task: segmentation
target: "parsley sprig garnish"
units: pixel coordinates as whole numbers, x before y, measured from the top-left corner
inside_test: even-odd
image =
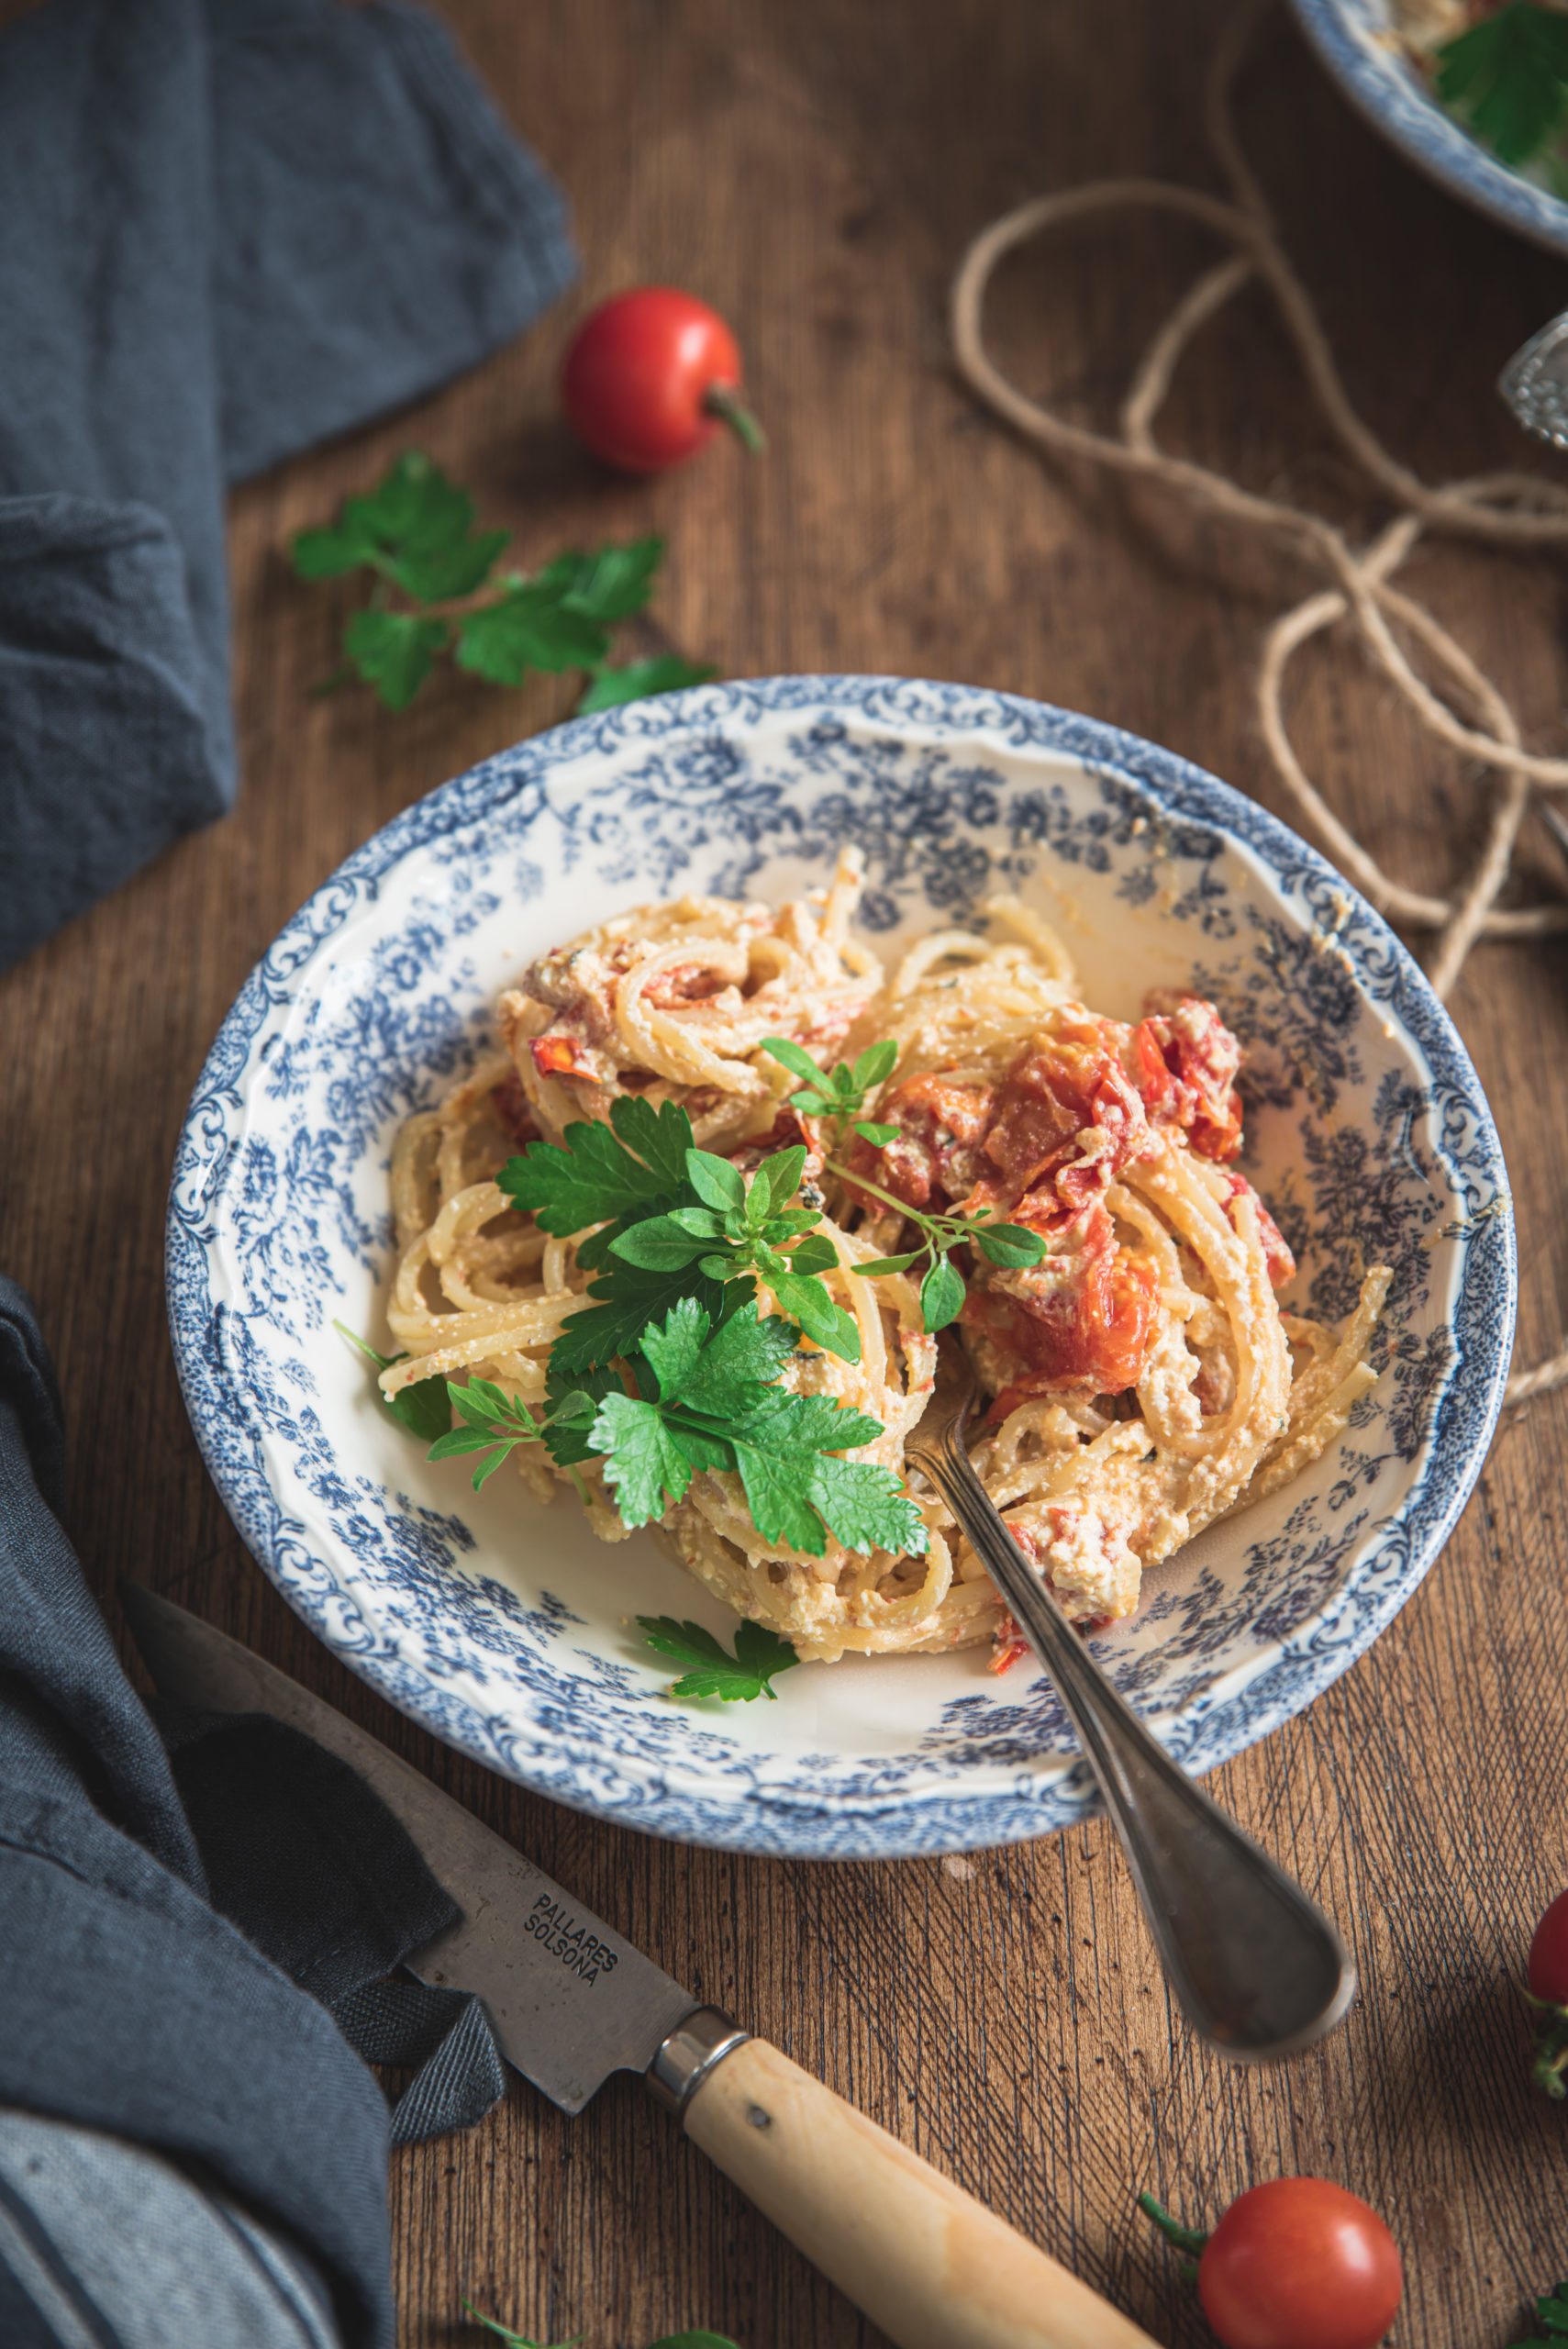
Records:
[[[445,1382],[445,1397],[465,1424],[440,1435],[426,1455],[431,1461],[476,1453],[485,1455],[476,1464],[472,1481],[476,1493],[519,1444],[542,1441],[546,1431],[560,1423],[580,1425],[593,1417],[593,1398],[586,1393],[573,1391],[557,1400],[541,1419],[536,1419],[527,1406],[507,1396],[499,1386],[475,1375],[465,1384]]]
[[[510,532],[474,529],[474,500],[421,452],[399,457],[373,492],[345,500],[334,523],[297,534],[291,549],[297,574],[313,582],[367,569],[376,578],[371,604],[348,620],[341,642],[350,666],[394,710],[408,707],[439,657],[450,652],[459,668],[498,685],[519,685],[529,669],[554,674],[576,668],[590,673],[579,715],[706,681],[716,673],[669,654],[617,667],[608,663],[609,629],[644,608],[664,550],[661,537],[562,554],[537,574],[494,572]],[[497,591],[483,604],[466,602],[487,584]]]
[[[965,1280],[951,1261],[951,1249],[970,1244],[998,1267],[1019,1268],[1040,1263],[1047,1251],[1040,1235],[1025,1227],[993,1222],[984,1209],[973,1214],[931,1214],[914,1208],[874,1181],[835,1162],[829,1153],[825,1160],[828,1170],[879,1199],[917,1227],[922,1243],[910,1252],[858,1263],[854,1269],[862,1277],[873,1278],[903,1273],[924,1263],[920,1291],[922,1318],[926,1332],[933,1334],[957,1319],[966,1298]],[[800,1046],[782,1038],[768,1038],[762,1048],[805,1082],[788,1097],[790,1106],[831,1122],[828,1153],[854,1134],[878,1148],[896,1139],[901,1129],[860,1118],[867,1096],[882,1085],[896,1064],[897,1045],[890,1041],[873,1045],[851,1067],[842,1063],[825,1073]]]
[[[682,1700],[715,1697],[725,1702],[752,1701],[761,1697],[776,1699],[772,1678],[800,1661],[792,1645],[764,1626],[750,1620],[741,1621],[736,1632],[733,1656],[715,1635],[693,1621],[639,1616],[637,1620],[649,1646],[689,1667],[673,1686],[670,1694]]]
[[[872,1444],[884,1431],[879,1422],[825,1396],[802,1397],[781,1388],[778,1378],[797,1342],[795,1330],[777,1317],[760,1318],[755,1301],[745,1302],[717,1328],[695,1299],[675,1305],[662,1325],[643,1330],[638,1396],[611,1392],[603,1399],[589,1436],[590,1448],[606,1456],[606,1475],[624,1522],[633,1527],[655,1520],[683,1497],[695,1471],[738,1472],[754,1523],[765,1540],[820,1556],[829,1531],[852,1552],[922,1553],[929,1541],[924,1520],[891,1470],[838,1457],[843,1450]],[[653,1393],[641,1391],[650,1372]]]
[[[500,1170],[498,1187],[546,1230],[563,1237],[596,1225],[576,1252],[592,1277],[584,1308],[564,1319],[550,1355],[543,1420],[484,1380],[450,1391],[466,1426],[444,1437],[431,1457],[539,1440],[562,1467],[600,1458],[621,1518],[631,1528],[661,1519],[702,1470],[737,1474],[763,1538],[821,1556],[830,1534],[852,1551],[923,1552],[929,1539],[921,1515],[889,1469],[838,1456],[876,1441],[882,1424],[824,1396],[800,1397],[779,1385],[803,1330],[844,1360],[859,1359],[859,1330],[816,1275],[838,1259],[808,1210],[790,1208],[807,1153],[798,1145],[764,1160],[749,1183],[729,1162],[695,1149],[685,1110],[629,1095],[613,1104],[609,1125],[584,1120],[567,1128],[562,1147],[537,1142]],[[761,1281],[791,1318],[759,1313]]]
[[[403,1427],[428,1442],[445,1434],[450,1425],[450,1410],[446,1388],[439,1380],[415,1381],[390,1397],[376,1385],[377,1400]],[[331,1325],[381,1372],[407,1358],[406,1354],[388,1356],[382,1354],[339,1320]]]
[[[861,1359],[860,1331],[853,1317],[834,1304],[818,1274],[835,1268],[840,1259],[831,1241],[817,1231],[817,1212],[786,1206],[798,1189],[807,1151],[798,1144],[764,1160],[749,1185],[728,1160],[694,1149],[686,1153],[686,1178],[701,1201],[639,1222],[611,1242],[610,1254],[645,1272],[677,1272],[695,1263],[703,1276],[721,1284],[751,1272],[766,1281],[782,1310],[824,1349],[851,1364]]]
[[[762,1050],[804,1081],[789,1097],[789,1106],[825,1122],[828,1130],[825,1136],[829,1150],[840,1146],[847,1129],[876,1146],[894,1141],[899,1130],[894,1126],[879,1125],[861,1118],[867,1095],[880,1086],[896,1064],[898,1047],[892,1040],[877,1042],[862,1054],[851,1067],[842,1063],[825,1073],[801,1045],[784,1038],[763,1038]]]
[[[855,1319],[837,1306],[818,1275],[839,1262],[831,1241],[816,1231],[817,1215],[786,1205],[798,1188],[806,1153],[800,1144],[764,1159],[748,1184],[731,1162],[695,1148],[685,1110],[668,1101],[659,1108],[635,1096],[613,1103],[609,1126],[584,1120],[566,1129],[563,1148],[539,1142],[506,1163],[496,1178],[501,1190],[558,1237],[604,1223],[578,1250],[578,1264],[599,1275],[587,1290],[594,1308],[564,1322],[550,1359],[563,1370],[585,1368],[636,1351],[641,1330],[686,1297],[702,1306],[715,1325],[726,1316],[726,1286],[755,1274],[766,1281],[783,1311],[827,1351],[851,1364],[861,1358]]]
[[[1437,91],[1443,103],[1464,114],[1477,133],[1506,164],[1517,165],[1540,156],[1568,125],[1568,14],[1528,0],[1510,0],[1510,5],[1481,19],[1438,50]]]
[[[962,1275],[951,1261],[951,1250],[963,1244],[976,1248],[989,1262],[1002,1268],[1022,1268],[1040,1263],[1048,1251],[1040,1234],[1026,1227],[991,1221],[988,1209],[972,1213],[933,1213],[912,1207],[871,1178],[828,1160],[828,1169],[896,1211],[917,1229],[921,1245],[906,1252],[863,1262],[854,1267],[862,1276],[871,1278],[905,1273],[919,1263],[926,1265],[919,1290],[925,1330],[932,1334],[956,1319],[965,1302],[966,1286]]]

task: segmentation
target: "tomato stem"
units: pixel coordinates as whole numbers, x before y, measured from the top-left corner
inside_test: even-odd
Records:
[[[1184,2227],[1164,2210],[1151,2193],[1146,2190],[1138,2195],[1138,2204],[1178,2251],[1194,2255],[1180,2261],[1180,2271],[1184,2281],[1195,2285],[1197,2278],[1196,2254],[1201,2254],[1209,2239],[1207,2233]]]
[[[746,404],[738,386],[725,383],[715,383],[705,392],[704,407],[726,423],[751,455],[761,455],[766,451],[767,440],[761,424]]]

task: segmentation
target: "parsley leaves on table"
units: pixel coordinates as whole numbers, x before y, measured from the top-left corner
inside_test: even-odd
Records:
[[[595,668],[590,684],[576,706],[576,715],[590,715],[643,697],[707,682],[718,673],[714,666],[691,664],[678,655],[665,654],[617,665],[601,662]]]
[[[651,2349],[738,2349],[738,2345],[730,2339],[702,2328],[663,2337],[651,2345]],[[464,2297],[461,2302],[470,2320],[500,2338],[508,2349],[547,2349],[547,2345],[539,2343],[481,2311]],[[560,2344],[555,2344],[555,2349],[576,2349],[586,2336],[579,2334]]]
[[[761,1624],[744,1620],[737,1629],[733,1657],[716,1636],[694,1621],[639,1616],[637,1620],[649,1646],[689,1667],[672,1687],[671,1695],[684,1700],[714,1696],[724,1702],[752,1701],[761,1697],[776,1699],[772,1678],[800,1661],[791,1644]]]
[[[1506,164],[1517,165],[1540,156],[1568,123],[1568,14],[1528,0],[1510,0],[1510,5],[1480,20],[1438,50],[1437,90],[1441,102],[1463,113],[1478,134]]]
[[[1527,2341],[1513,2345],[1515,2349],[1544,2349],[1548,2343],[1568,2340],[1568,2279],[1563,2279],[1548,2295],[1536,2300],[1533,2312],[1540,2331]]]
[[[382,1406],[408,1431],[428,1443],[445,1437],[450,1427],[450,1409],[447,1386],[434,1378],[410,1384],[398,1393],[388,1397],[377,1384],[376,1396]],[[339,1320],[332,1326],[381,1372],[407,1358],[405,1354],[384,1356]]]
[[[367,569],[376,576],[371,605],[350,618],[341,640],[350,667],[394,710],[408,707],[440,656],[450,652],[459,668],[499,685],[517,685],[530,669],[551,673],[584,669],[590,681],[577,708],[581,714],[703,682],[717,673],[670,654],[613,667],[608,662],[609,629],[644,608],[664,549],[659,536],[585,552],[568,550],[533,577],[515,571],[494,576],[508,531],[474,529],[474,501],[426,456],[412,451],[398,459],[373,493],[346,499],[334,523],[297,534],[291,550],[299,576],[315,582]],[[487,601],[454,610],[485,586],[497,590]],[[415,608],[392,606],[395,591]]]
[[[860,1263],[855,1269],[862,1277],[874,1278],[902,1273],[923,1261],[926,1266],[920,1287],[922,1319],[927,1333],[934,1333],[959,1318],[967,1295],[963,1278],[951,1260],[951,1248],[970,1244],[998,1267],[1016,1268],[1040,1264],[1047,1252],[1042,1238],[1026,1227],[991,1222],[987,1214],[930,1214],[913,1208],[873,1180],[836,1163],[828,1154],[828,1169],[895,1209],[918,1230],[920,1245],[907,1253]],[[896,1063],[897,1045],[888,1041],[871,1046],[854,1063],[823,1071],[800,1046],[784,1038],[768,1038],[762,1049],[805,1082],[787,1097],[791,1107],[830,1122],[829,1152],[853,1135],[878,1148],[897,1138],[899,1128],[863,1119],[860,1115],[867,1096],[884,1083]]]

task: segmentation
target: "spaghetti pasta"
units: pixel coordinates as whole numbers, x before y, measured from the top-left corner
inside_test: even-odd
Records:
[[[537,961],[497,1007],[503,1048],[401,1132],[391,1174],[399,1259],[387,1319],[405,1355],[381,1375],[389,1396],[420,1379],[480,1374],[532,1413],[542,1412],[551,1349],[592,1276],[576,1261],[589,1231],[552,1238],[516,1208],[494,1178],[517,1149],[607,1116],[628,1095],[685,1109],[697,1144],[749,1174],[771,1148],[806,1144],[798,1197],[833,1251],[826,1287],[859,1333],[856,1363],[805,1341],[784,1362],[780,1386],[864,1412],[883,1432],[849,1456],[905,1476],[929,1540],[920,1555],[852,1552],[829,1532],[820,1556],[762,1537],[736,1472],[704,1467],[655,1529],[665,1547],[727,1606],[789,1638],[803,1657],[939,1651],[991,1638],[1000,1664],[1022,1648],[985,1573],[934,1491],[905,1465],[905,1445],[932,1396],[940,1345],[963,1344],[991,1408],[972,1446],[977,1473],[1069,1616],[1091,1627],[1133,1611],[1143,1570],[1221,1516],[1296,1476],[1332,1442],[1374,1376],[1366,1354],[1390,1275],[1369,1269],[1357,1310],[1340,1332],[1281,1309],[1274,1295],[1296,1269],[1266,1208],[1240,1173],[1239,1049],[1211,1006],[1193,996],[1157,996],[1135,1025],[1096,1017],[1078,1000],[1062,941],[1016,899],[993,900],[984,929],[934,931],[887,974],[849,930],[861,875],[846,854],[830,885],[780,907],[696,896],[618,916]],[[939,1340],[925,1330],[919,1288],[908,1271],[861,1272],[907,1242],[906,1221],[925,1212],[989,1218],[1039,1236],[1039,1263],[973,1262],[962,1322]],[[766,1038],[792,1040],[820,1065],[890,1039],[897,1056],[874,1101],[873,1131],[840,1141],[826,1115],[790,1104],[800,1081],[765,1050]],[[536,1500],[571,1479],[604,1539],[626,1535],[601,1460],[559,1468],[539,1443],[515,1454]]]

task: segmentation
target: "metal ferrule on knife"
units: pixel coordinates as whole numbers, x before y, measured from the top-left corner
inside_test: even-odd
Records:
[[[410,1971],[479,1994],[505,2058],[562,2110],[577,2114],[615,2070],[638,2072],[686,2133],[901,2349],[1155,2349],[1146,2334],[984,2207],[770,2045],[685,1990],[509,1844],[377,1740],[227,1636],[139,1586],[121,1586],[137,1642],[162,1695],[208,1709],[267,1713],[290,1724],[352,1766],[395,1813],[462,1912],[459,1922],[412,1957]]]

